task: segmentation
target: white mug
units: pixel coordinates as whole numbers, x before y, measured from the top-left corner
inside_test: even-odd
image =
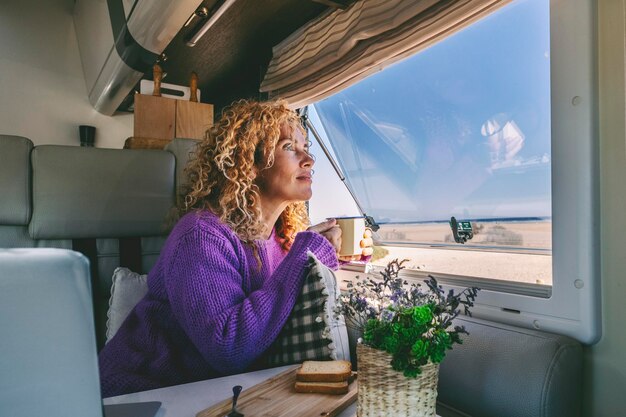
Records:
[[[363,239],[366,228],[364,217],[335,217],[337,224],[342,229],[342,243],[339,252],[339,256],[346,256],[361,255],[363,249],[360,244],[361,240]]]

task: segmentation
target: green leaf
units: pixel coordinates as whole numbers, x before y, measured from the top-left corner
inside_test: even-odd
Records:
[[[414,357],[419,358],[423,358],[428,356],[428,353],[429,349],[428,343],[423,340],[418,340],[412,345],[411,349],[411,353]]]
[[[427,324],[431,322],[433,318],[433,313],[431,305],[427,305],[414,307],[412,315],[414,320],[417,325],[423,325]]]

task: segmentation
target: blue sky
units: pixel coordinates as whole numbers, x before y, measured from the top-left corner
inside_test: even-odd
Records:
[[[518,0],[456,34],[398,63],[315,105],[340,164],[366,212],[380,221],[427,221],[448,219],[453,215],[465,218],[550,217],[550,111],[549,54],[549,2],[545,0]]]

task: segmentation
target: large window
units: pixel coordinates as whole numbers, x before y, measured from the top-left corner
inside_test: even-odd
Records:
[[[583,318],[570,306],[553,304],[568,303],[568,297],[579,296],[582,288],[588,291],[584,309],[595,310],[597,258],[594,253],[595,243],[593,184],[594,178],[592,64],[591,40],[581,39],[581,27],[574,17],[583,18],[591,39],[591,15],[589,1],[567,2],[540,0],[517,0],[457,33],[313,106],[311,117],[345,178],[345,183],[363,211],[379,224],[375,265],[381,266],[393,258],[407,258],[416,278],[430,273],[454,284],[476,283],[487,290],[483,294],[485,315],[516,314],[504,320],[549,329],[560,326],[561,331],[589,342],[598,335],[595,318]],[[324,201],[329,192],[318,193],[311,205],[314,216],[318,207],[336,206],[337,197]],[[556,322],[564,318],[585,321],[585,329],[564,329]],[[453,233],[453,223],[465,222],[465,242]],[[560,310],[557,319],[531,317],[533,313]],[[568,25],[575,25],[579,37],[567,39]],[[324,209],[324,216],[354,214]],[[584,63],[578,72],[568,65],[582,59]],[[524,302],[530,295],[536,301]]]
[[[511,4],[430,48],[314,105],[350,186],[364,211],[380,225],[376,240],[385,244],[387,256],[373,260],[380,265],[394,258],[408,258],[410,268],[433,272],[526,282],[551,284],[551,252],[549,2],[527,0]],[[449,221],[453,216],[460,221],[470,221],[473,238],[462,244],[456,243]],[[462,248],[473,252],[450,252]]]

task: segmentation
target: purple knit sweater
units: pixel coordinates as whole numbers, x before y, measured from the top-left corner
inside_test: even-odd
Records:
[[[148,276],[148,293],[135,307],[112,340],[107,343],[99,355],[102,395],[106,397],[178,384],[241,372],[249,368],[273,342],[286,322],[302,287],[309,249],[322,262],[333,269],[337,269],[337,257],[331,244],[320,234],[307,231],[298,233],[289,252],[284,252],[274,234],[267,240],[256,241],[262,265],[260,269],[251,248],[243,243],[233,231],[209,211],[187,213],[177,224],[166,241],[158,260]]]

